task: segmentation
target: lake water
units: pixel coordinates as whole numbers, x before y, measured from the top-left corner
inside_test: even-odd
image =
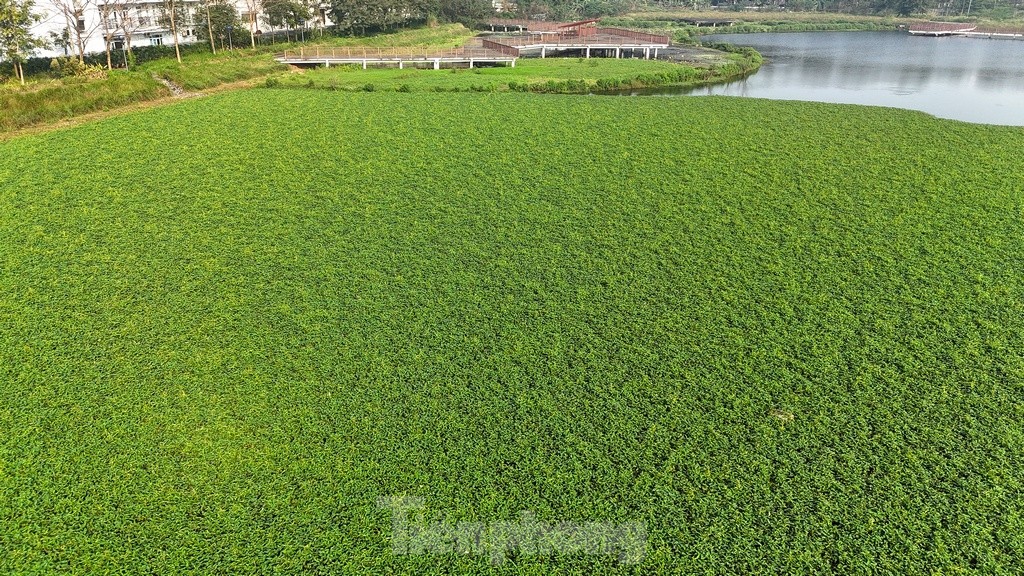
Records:
[[[953,37],[939,38],[917,37],[895,31],[891,32],[825,32],[716,35],[707,39],[755,47],[767,60],[758,72],[744,79],[720,85],[689,90],[681,93],[700,95],[714,94],[779,99],[816,101],[884,106],[918,110],[940,117],[979,123],[1024,126],[1024,41]]]

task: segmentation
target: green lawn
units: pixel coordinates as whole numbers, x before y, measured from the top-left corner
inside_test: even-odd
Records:
[[[503,94],[357,93],[259,89],[198,99],[0,145],[0,574],[73,574],[650,573],[901,574],[1012,573],[1024,564],[1024,187],[1024,129],[961,124],[898,110],[722,98],[615,98]],[[515,521],[527,509],[546,522],[642,522],[647,528],[646,556],[639,565],[619,565],[612,556],[516,555],[497,566],[481,555],[393,555],[391,517],[378,498],[423,497],[428,519],[475,522]]]
[[[311,43],[318,45],[326,44],[332,46],[364,46],[387,47],[403,46],[449,48],[462,46],[468,39],[473,37],[477,33],[460,24],[445,24],[436,26],[404,29],[368,37],[325,37],[318,40],[310,37]]]

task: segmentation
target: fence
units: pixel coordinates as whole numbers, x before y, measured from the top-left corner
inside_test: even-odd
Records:
[[[482,46],[487,49],[496,51],[502,54],[510,56],[517,57],[521,54],[518,48],[490,40],[484,39],[482,42]]]
[[[494,46],[498,45],[516,49],[516,56],[522,47],[539,45],[554,46],[579,47],[589,44],[622,45],[641,43],[666,45],[670,44],[670,40],[667,36],[657,35],[620,28],[598,28],[594,31],[581,36],[576,33],[546,34],[530,34],[507,37],[497,37],[484,41],[485,46]]]

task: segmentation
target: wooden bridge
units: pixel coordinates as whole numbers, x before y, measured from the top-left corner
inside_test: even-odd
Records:
[[[925,22],[902,25],[900,27],[912,35],[937,37],[950,36],[959,36],[979,38],[1004,39],[1024,39],[1024,26],[1008,26],[986,25],[982,26],[965,23]]]
[[[908,25],[907,30],[911,35],[920,36],[932,36],[936,37],[958,35],[974,31],[978,27],[974,24],[964,23],[928,22],[921,22]]]
[[[497,50],[499,46],[504,46],[506,52],[514,50],[517,55],[534,54],[544,58],[550,53],[570,51],[577,52],[583,57],[590,58],[591,54],[618,58],[624,56],[628,50],[630,55],[642,54],[645,59],[656,58],[659,49],[666,48],[670,45],[670,39],[666,36],[619,28],[607,28],[588,26],[592,21],[561,25],[557,32],[502,36],[489,36],[483,44]]]

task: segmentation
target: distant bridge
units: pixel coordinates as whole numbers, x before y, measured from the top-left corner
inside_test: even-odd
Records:
[[[1006,39],[1024,39],[1024,26],[1013,27],[1003,26],[979,26],[975,24],[961,23],[926,22],[902,25],[911,35],[936,37],[951,36],[959,36],[979,38]]]
[[[911,35],[922,36],[932,36],[934,37],[958,35],[973,31],[978,27],[975,24],[963,23],[928,22],[920,22],[907,25],[907,30]]]

